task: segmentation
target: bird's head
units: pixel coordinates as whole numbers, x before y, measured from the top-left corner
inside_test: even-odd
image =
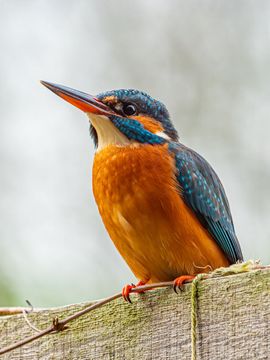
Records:
[[[96,146],[99,150],[110,144],[121,145],[127,145],[136,143],[153,145],[162,144],[168,141],[178,141],[178,134],[170,120],[169,114],[165,106],[145,93],[137,90],[127,89],[114,90],[102,93],[94,96],[60,85],[42,81],[42,84],[61,97],[86,113],[90,120],[91,125],[90,130]]]

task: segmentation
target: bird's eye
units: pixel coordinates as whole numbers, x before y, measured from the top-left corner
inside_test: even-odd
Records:
[[[136,106],[133,104],[127,103],[129,104],[124,104],[123,107],[123,113],[126,115],[130,116],[136,114],[137,112]]]

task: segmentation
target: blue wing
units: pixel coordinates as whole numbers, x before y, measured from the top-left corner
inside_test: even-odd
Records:
[[[181,190],[182,195],[186,203],[194,212],[203,226],[208,230],[231,263],[234,263],[239,260],[243,260],[242,252],[236,236],[228,201],[223,187],[217,175],[208,162],[202,157],[194,151],[178,143],[171,143],[169,146],[170,151],[174,153],[176,163],[177,177]]]

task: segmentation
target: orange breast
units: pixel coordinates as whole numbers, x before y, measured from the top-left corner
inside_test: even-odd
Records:
[[[119,147],[112,145],[100,151],[95,156],[93,171],[93,191],[102,219],[109,234],[115,245],[137,278],[146,282],[171,280],[182,274],[195,274],[229,264],[225,256],[210,235],[201,225],[191,210],[185,205],[178,190],[173,159],[168,153],[166,145],[155,146],[149,145]]]

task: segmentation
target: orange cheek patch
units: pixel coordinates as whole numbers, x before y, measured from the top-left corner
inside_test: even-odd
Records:
[[[143,125],[145,129],[153,133],[161,132],[165,130],[164,129],[162,125],[157,121],[154,119],[150,117],[144,116],[130,116],[131,119],[134,119],[138,121]]]
[[[117,97],[112,95],[110,96],[108,96],[102,99],[102,103],[103,102],[106,104],[116,104],[117,102]]]

